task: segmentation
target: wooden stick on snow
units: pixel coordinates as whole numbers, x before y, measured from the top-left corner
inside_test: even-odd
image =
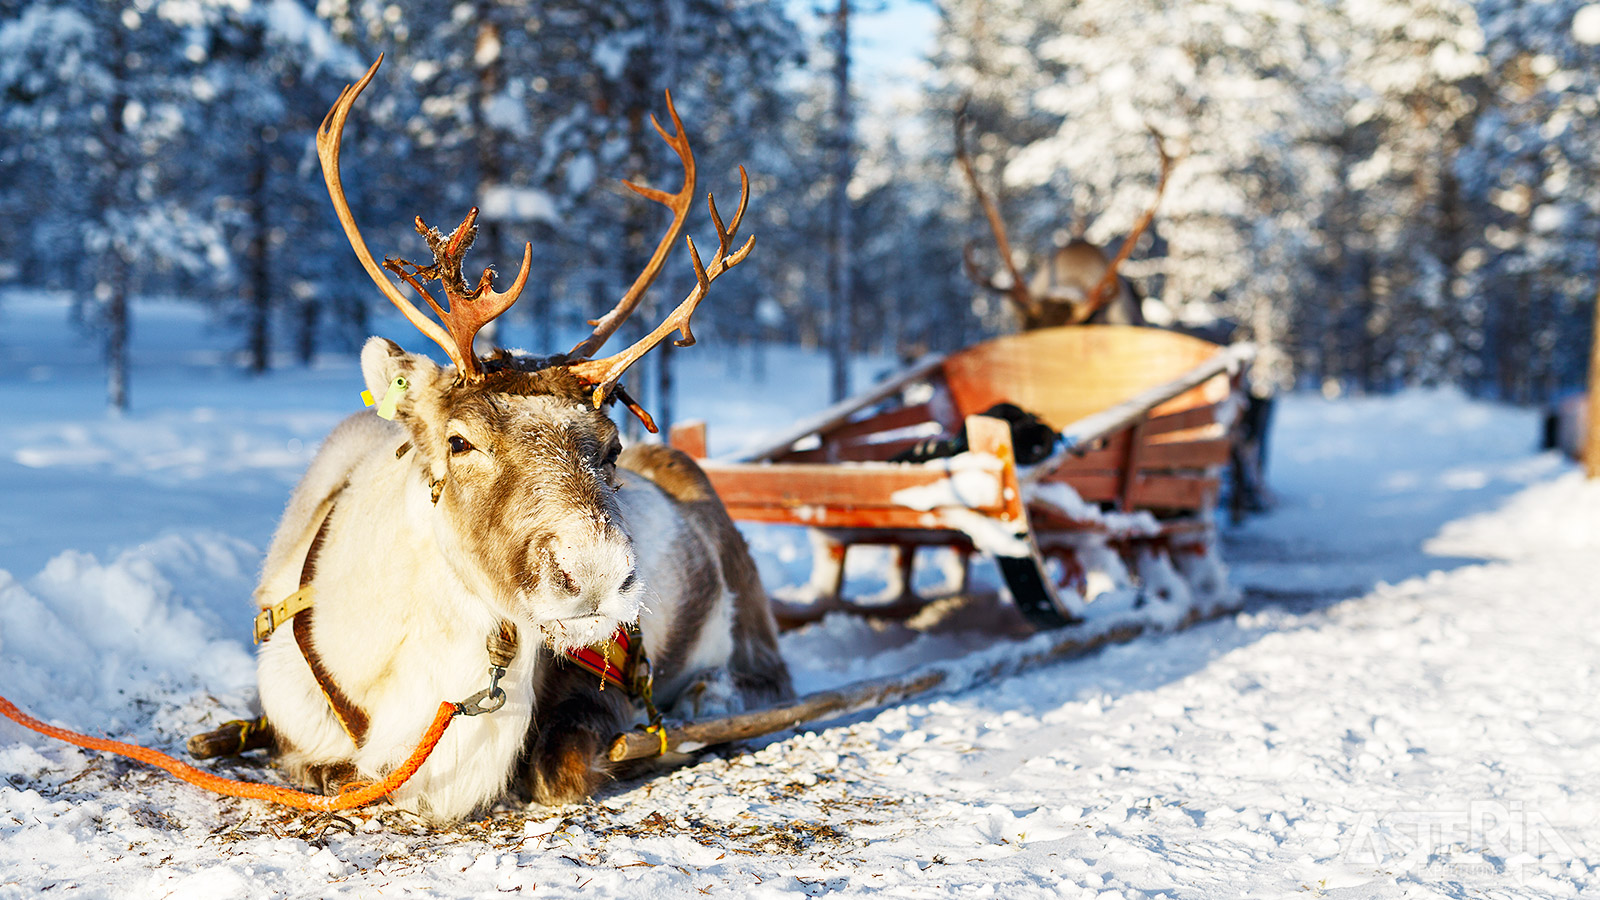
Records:
[[[692,753],[707,747],[774,733],[808,722],[830,719],[867,709],[891,705],[941,688],[947,691],[966,690],[1062,660],[1083,656],[1112,644],[1128,643],[1150,627],[1146,622],[1132,621],[1087,633],[1080,627],[1068,627],[1043,649],[1004,659],[964,672],[958,662],[941,663],[905,674],[874,679],[812,694],[770,708],[708,720],[665,723],[667,752]],[[641,730],[622,733],[612,741],[608,757],[614,762],[644,759],[661,755],[663,743],[658,735]],[[1222,605],[1208,609],[1193,609],[1177,629],[1233,612],[1235,607]]]

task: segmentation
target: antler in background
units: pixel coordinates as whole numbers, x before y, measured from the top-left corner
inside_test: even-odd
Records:
[[[1161,200],[1175,159],[1168,151],[1164,137],[1155,127],[1146,125],[1156,144],[1161,161],[1155,196],[1151,204],[1124,239],[1116,255],[1109,264],[1104,274],[1086,296],[1084,304],[1075,317],[1075,321],[1080,323],[1089,319],[1114,297],[1120,265],[1127,260],[1139,240],[1152,222]]]
[[[982,187],[966,147],[965,134],[967,122],[965,99],[955,117],[955,146],[957,159],[985,213],[994,236],[997,250],[1010,277],[1011,285],[1004,291],[1026,319],[1036,318],[1040,308],[1028,288],[1013,258],[1004,223],[997,205]],[[979,279],[980,272],[973,260],[970,243],[964,248],[963,257],[969,277],[983,287],[993,290],[999,290],[990,279]]]

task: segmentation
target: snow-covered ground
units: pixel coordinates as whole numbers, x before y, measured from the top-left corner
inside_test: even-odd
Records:
[[[1438,391],[1378,399],[1287,398],[1280,404],[1271,465],[1280,508],[1228,533],[1226,551],[1248,602],[1244,613],[1181,633],[1154,636],[978,689],[933,697],[608,790],[589,804],[563,809],[502,809],[485,820],[434,833],[393,812],[315,819],[246,801],[212,798],[149,769],[57,744],[0,721],[0,899],[59,892],[88,897],[476,897],[506,893],[580,897],[867,895],[887,897],[1565,897],[1600,892],[1600,606],[1600,492],[1552,456],[1534,453],[1535,416]],[[254,571],[279,509],[322,434],[360,402],[353,361],[250,379],[217,364],[226,341],[180,308],[140,308],[131,416],[106,418],[92,350],[63,329],[64,306],[11,300],[0,318],[0,693],[50,721],[180,752],[186,735],[247,712],[254,688],[247,624]],[[710,419],[713,452],[727,451],[822,403],[820,365],[800,354],[773,363],[768,384],[726,369],[708,335],[698,349],[680,354],[683,413]],[[784,638],[802,689],[906,668],[943,654],[994,647],[999,638],[979,632],[928,635],[836,619]],[[749,532],[772,587],[804,576],[806,543],[792,531]],[[237,762],[230,774],[271,780],[271,770]],[[853,575],[871,587],[873,560],[865,556]],[[414,346],[398,324],[378,327]]]

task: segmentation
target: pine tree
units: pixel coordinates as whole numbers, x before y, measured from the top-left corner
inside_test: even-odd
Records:
[[[1591,288],[1599,276],[1595,250],[1600,239],[1600,129],[1595,128],[1600,54],[1578,42],[1571,26],[1584,4],[1570,1],[1538,4],[1481,2],[1476,9],[1484,34],[1486,108],[1456,164],[1465,195],[1482,226],[1467,249],[1474,264],[1463,271],[1464,292],[1474,298],[1477,376],[1483,387],[1512,400],[1544,399],[1561,388],[1581,385],[1587,365],[1587,342],[1578,339],[1592,328]]]
[[[191,131],[197,136],[186,155],[205,176],[191,182],[191,191],[206,191],[227,235],[235,264],[214,293],[220,313],[242,326],[247,369],[258,374],[270,365],[277,316],[288,318],[298,359],[308,364],[315,351],[319,317],[326,307],[349,319],[350,298],[359,296],[351,283],[333,277],[350,255],[342,234],[327,213],[327,193],[315,171],[313,134],[340,86],[356,78],[363,67],[354,51],[336,41],[327,25],[296,0],[280,0],[275,4],[216,8],[206,25],[210,38],[195,54],[194,92],[205,102],[192,113],[201,124]],[[227,302],[242,294],[242,304]]]
[[[9,137],[28,148],[37,180],[19,187],[27,205],[48,222],[52,210],[63,210],[75,220],[55,225],[72,238],[66,243],[91,273],[92,291],[82,305],[93,314],[84,317],[103,335],[109,407],[118,412],[129,407],[129,345],[132,294],[141,282],[224,265],[228,256],[208,211],[189,204],[177,185],[184,174],[174,149],[182,144],[194,101],[188,79],[192,74],[188,10],[159,7],[146,12],[105,3],[39,0],[0,27],[0,95],[6,98],[4,114]]]

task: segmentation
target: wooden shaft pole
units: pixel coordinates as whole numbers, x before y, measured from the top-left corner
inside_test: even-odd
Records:
[[[1089,631],[1074,626],[1061,630],[1058,637],[1041,649],[968,670],[956,663],[942,663],[903,675],[880,678],[810,695],[767,709],[702,721],[665,723],[667,752],[692,753],[707,747],[774,733],[808,722],[837,718],[855,712],[889,705],[936,690],[966,690],[1054,662],[1088,654],[1108,645],[1131,641],[1146,630],[1147,624],[1133,621]],[[662,752],[663,740],[655,734],[637,730],[615,736],[608,757],[615,762],[655,757]],[[1193,611],[1180,627],[1232,612],[1235,607],[1223,606]]]
[[[683,723],[668,723],[666,744],[670,752],[693,752],[706,747],[776,732],[810,721],[841,716],[858,710],[889,705],[936,688],[948,678],[947,672],[933,671],[917,675],[877,679],[834,690],[815,693],[776,707],[714,719]],[[625,732],[615,738],[610,749],[610,759],[615,762],[652,757],[660,754],[661,740],[652,733]]]
[[[1600,286],[1596,293],[1588,379],[1587,416],[1584,441],[1581,456],[1587,477],[1591,479],[1600,478]]]

